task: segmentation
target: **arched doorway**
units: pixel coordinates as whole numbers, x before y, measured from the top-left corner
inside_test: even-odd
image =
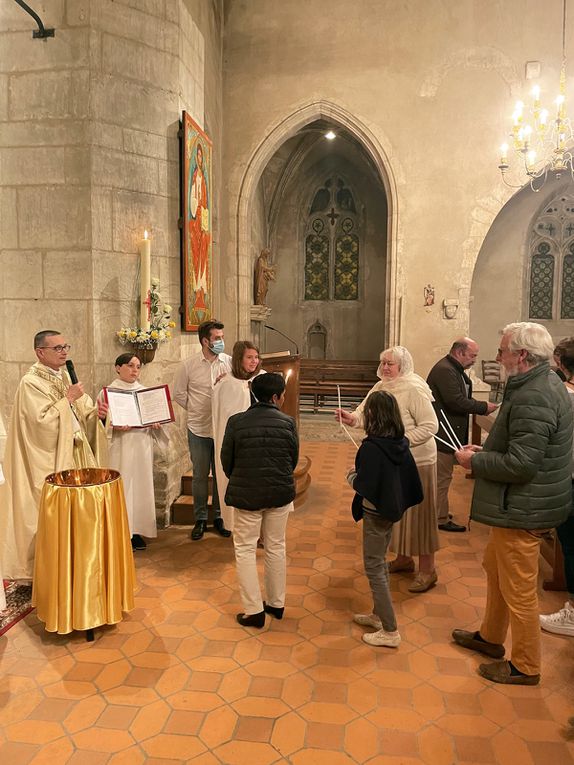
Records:
[[[237,268],[237,322],[239,336],[250,334],[250,309],[252,301],[252,280],[253,266],[261,242],[253,228],[253,207],[261,204],[261,181],[264,171],[290,140],[299,136],[305,141],[305,130],[322,121],[332,126],[334,130],[345,131],[361,148],[372,167],[386,199],[385,272],[384,298],[378,307],[382,334],[378,345],[397,342],[399,338],[399,302],[397,298],[397,196],[395,183],[387,154],[370,130],[355,117],[337,105],[327,102],[317,102],[302,107],[273,128],[255,151],[249,163],[241,184],[237,214],[236,248]],[[293,169],[297,166],[298,152],[290,145],[291,161],[282,177],[282,184],[288,183]],[[274,207],[271,199],[269,206],[269,221],[273,224]]]
[[[546,319],[542,313],[531,312],[531,278],[530,255],[535,253],[537,238],[533,233],[537,222],[551,203],[563,197],[571,197],[574,187],[569,179],[550,179],[539,193],[534,193],[528,185],[507,201],[493,221],[484,239],[477,258],[471,285],[470,334],[479,344],[481,359],[495,358],[500,332],[506,324],[516,321],[534,321],[544,324],[555,339],[573,333],[574,319],[562,320],[555,309]]]

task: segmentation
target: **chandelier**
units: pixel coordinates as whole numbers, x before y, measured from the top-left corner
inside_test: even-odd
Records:
[[[562,60],[558,93],[552,109],[543,108],[540,88],[537,84],[532,88],[530,101],[526,103],[520,100],[516,102],[512,116],[513,124],[508,143],[504,143],[500,148],[500,158],[499,169],[505,184],[513,188],[521,188],[528,180],[533,191],[539,191],[549,177],[560,178],[564,172],[569,171],[574,181],[574,158],[569,148],[574,136],[571,122],[566,110],[566,0],[563,0],[562,29]],[[516,156],[517,163],[516,173],[524,180],[516,184],[509,182],[507,175],[509,168],[509,150]]]

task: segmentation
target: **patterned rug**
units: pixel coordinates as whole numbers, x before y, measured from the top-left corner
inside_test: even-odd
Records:
[[[31,604],[32,584],[8,580],[4,580],[3,584],[5,591],[7,606],[5,610],[0,611],[0,636],[6,632],[15,624],[31,612],[33,608]]]

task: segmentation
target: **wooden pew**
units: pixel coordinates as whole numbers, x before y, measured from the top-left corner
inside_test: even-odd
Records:
[[[371,360],[367,361],[301,359],[300,386],[300,394],[313,396],[313,409],[315,413],[324,405],[327,398],[333,398],[336,405],[337,395],[337,386],[340,386],[342,394],[346,397],[352,396],[362,399],[378,380],[376,373],[380,362]]]

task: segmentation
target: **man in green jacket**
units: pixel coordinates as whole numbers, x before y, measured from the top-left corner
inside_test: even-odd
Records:
[[[454,630],[453,639],[458,644],[497,659],[504,658],[504,641],[510,624],[512,636],[511,660],[479,665],[478,674],[494,682],[535,686],[540,681],[540,636],[537,587],[540,542],[545,532],[567,520],[571,507],[572,411],[564,386],[549,365],[554,346],[551,336],[542,325],[523,321],[505,326],[497,357],[506,370],[508,380],[502,404],[496,422],[483,447],[470,446],[456,452],[458,462],[473,473],[476,479],[471,512],[472,519],[492,527],[484,555],[483,566],[487,575],[487,600],[484,618],[479,631]]]

